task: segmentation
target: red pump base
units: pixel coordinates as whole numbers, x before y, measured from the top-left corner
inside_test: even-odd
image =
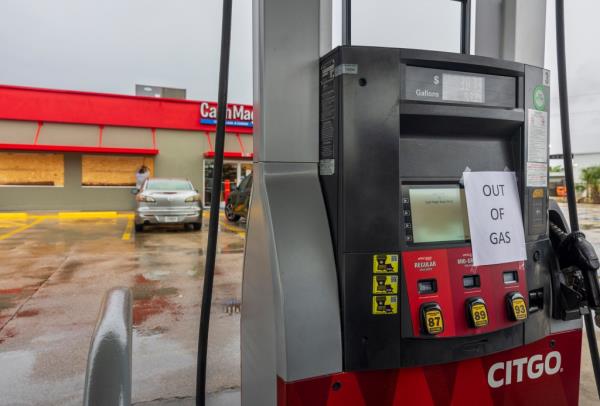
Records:
[[[278,377],[278,406],[405,406],[522,405],[526,406],[537,405],[574,406],[578,404],[582,335],[581,329],[551,335],[526,346],[479,358],[447,364],[405,369],[357,372],[347,372],[286,383]]]

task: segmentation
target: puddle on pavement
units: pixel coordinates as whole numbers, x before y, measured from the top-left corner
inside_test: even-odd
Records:
[[[148,279],[144,274],[139,274],[135,276],[135,283],[132,289],[134,302],[133,307],[133,326],[139,331],[145,334],[161,334],[160,329],[163,327],[141,328],[146,321],[153,316],[164,314],[168,314],[177,320],[182,313],[181,306],[171,301],[171,297],[178,295],[179,291],[177,288],[160,286],[159,281]]]
[[[167,276],[170,275],[170,271],[163,271],[157,270],[159,271],[151,271],[143,273],[143,277],[147,280],[152,281],[158,281],[163,279]]]
[[[21,311],[17,313],[17,318],[32,317],[39,315],[40,311],[37,309],[31,309],[27,310]]]
[[[244,242],[242,241],[237,241],[228,244],[221,248],[220,253],[224,254],[235,253],[243,253],[244,251]]]
[[[56,275],[58,282],[68,282],[73,278],[74,274],[78,269],[84,265],[84,263],[80,261],[76,260],[67,260]],[[89,265],[93,261],[89,261],[85,263]]]
[[[12,338],[16,337],[17,334],[15,329],[13,328],[6,328],[1,331],[0,332],[0,344],[2,344],[9,339]]]
[[[14,288],[10,289],[0,289],[0,311],[12,308],[16,306],[18,301],[23,299],[31,293],[31,289],[25,288]]]

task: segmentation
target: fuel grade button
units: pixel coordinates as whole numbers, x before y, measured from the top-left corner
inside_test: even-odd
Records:
[[[479,328],[487,326],[489,322],[486,304],[484,300],[479,297],[469,299],[466,303],[467,311],[467,316],[469,324],[472,328]]]
[[[516,292],[511,292],[506,295],[507,309],[509,314],[509,318],[514,321],[521,321],[527,319],[528,313],[526,303],[524,297],[520,293]]]
[[[431,302],[423,304],[420,309],[421,316],[421,320],[422,328],[423,332],[429,335],[436,335],[442,333],[444,330],[444,324],[442,312],[441,307],[436,303]]]

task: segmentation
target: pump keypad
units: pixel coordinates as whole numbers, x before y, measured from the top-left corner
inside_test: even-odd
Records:
[[[474,298],[467,301],[467,318],[468,316],[470,326],[474,328],[479,328],[487,326],[489,322],[488,314],[486,304],[482,298]]]
[[[422,326],[425,333],[429,335],[436,335],[442,333],[444,330],[444,324],[443,317],[441,309],[439,305],[435,303],[427,303],[422,305],[421,310]]]
[[[527,319],[528,315],[526,303],[524,297],[520,293],[516,292],[512,292],[507,295],[507,306],[510,319],[516,321],[521,321]]]

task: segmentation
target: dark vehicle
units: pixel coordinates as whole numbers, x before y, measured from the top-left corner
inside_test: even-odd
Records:
[[[248,213],[248,209],[250,201],[250,196],[252,185],[252,173],[242,180],[238,186],[231,192],[226,202],[225,209],[225,213],[226,217],[229,221],[236,222],[242,217],[246,218]]]

